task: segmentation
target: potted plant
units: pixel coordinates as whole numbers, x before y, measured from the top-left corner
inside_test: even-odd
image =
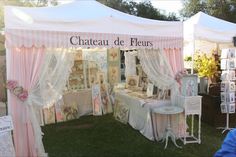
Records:
[[[196,52],[194,58],[194,68],[198,74],[200,78],[200,93],[205,93],[208,91],[209,91],[210,94],[210,89],[208,90],[209,85],[212,86],[213,83],[215,87],[218,81],[219,83],[219,71],[220,67],[219,58],[216,52],[216,51],[213,50],[209,53],[204,53],[200,51]],[[218,95],[216,92],[214,95]]]

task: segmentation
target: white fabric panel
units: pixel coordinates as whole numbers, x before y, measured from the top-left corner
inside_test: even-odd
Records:
[[[140,63],[142,67],[144,72],[145,72],[152,83],[160,89],[165,90],[171,89],[171,100],[173,104],[174,104],[176,96],[177,95],[179,94],[179,86],[177,82],[174,77],[175,77],[171,68],[170,64],[167,59],[163,52],[159,50],[150,49],[146,49],[142,50],[139,50],[138,52],[138,56],[140,60]]]
[[[89,32],[104,33],[121,34],[154,36],[173,37],[182,37],[182,22],[172,22],[152,20],[138,17],[126,14],[108,7],[96,1],[87,1],[81,0],[70,3],[53,7],[47,7],[33,8],[21,7],[5,6],[5,27],[8,29],[18,29],[41,30],[59,31],[82,32]]]

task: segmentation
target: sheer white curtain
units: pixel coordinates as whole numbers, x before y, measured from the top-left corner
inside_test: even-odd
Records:
[[[42,67],[41,68],[39,79],[35,86],[29,91],[29,95],[27,100],[26,103],[29,104],[29,111],[32,123],[33,129],[34,129],[35,143],[38,149],[38,156],[45,156],[44,151],[44,147],[42,141],[42,134],[39,122],[38,122],[35,111],[33,105],[36,105],[42,107],[46,105],[49,105],[59,100],[62,95],[66,85],[72,67],[74,63],[74,60],[75,54],[70,52],[70,50],[66,49],[47,49],[46,52]]]
[[[150,80],[151,81],[159,88],[163,90],[171,89],[171,99],[173,103],[174,103],[176,96],[179,92],[178,89],[178,84],[175,79],[174,76],[173,72],[169,63],[166,57],[163,52],[158,49],[157,50],[151,49],[143,49],[138,51],[138,58],[140,59],[140,63],[144,71],[147,75]]]
[[[137,51],[133,52],[135,51],[129,51],[124,53],[125,59],[125,75],[127,79],[127,75],[128,76],[136,75],[136,61],[135,57],[137,56]]]
[[[41,70],[39,81],[37,85],[33,90],[34,95],[33,93],[30,98],[35,102],[33,103],[41,106],[48,105],[49,105],[60,99],[60,98],[63,94],[63,90],[65,89],[69,76],[71,72],[71,69],[74,63],[74,60],[75,54],[72,50],[66,49],[47,49],[46,52],[45,60]]]

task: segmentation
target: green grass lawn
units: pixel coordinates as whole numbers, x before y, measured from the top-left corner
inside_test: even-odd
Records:
[[[84,116],[79,119],[67,122],[44,126],[43,128],[44,136],[43,140],[46,151],[50,157],[212,157],[214,153],[218,150],[225,136],[221,134],[221,131],[202,123],[202,144],[191,144],[183,145],[180,139],[176,142],[184,147],[182,149],[176,148],[170,141],[166,150],[164,150],[164,143],[151,141],[147,139],[140,133],[132,128],[131,126],[123,124],[115,120],[111,114],[99,117],[93,116]]]

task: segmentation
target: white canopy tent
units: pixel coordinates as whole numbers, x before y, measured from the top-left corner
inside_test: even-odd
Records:
[[[62,40],[64,46],[72,46],[67,37],[73,35],[80,35],[81,38],[91,37],[102,40],[107,39],[111,40],[113,38],[115,40],[119,34],[120,40],[125,40],[123,44],[114,45],[114,42],[110,43],[104,46],[115,47],[117,46],[126,48],[135,47],[133,48],[142,47],[141,41],[139,44],[134,41],[131,45],[130,41],[126,41],[128,37],[142,37],[138,40],[145,39],[154,43],[142,48],[154,48],[160,43],[156,37],[166,38],[164,39],[173,43],[168,45],[174,45],[177,39],[181,42],[182,38],[182,22],[171,22],[152,20],[134,16],[126,14],[103,5],[95,1],[85,1],[81,0],[66,4],[53,7],[30,8],[9,6],[5,7],[5,21],[6,31],[10,29],[25,30],[29,30],[33,31],[28,35],[24,37],[25,41],[28,45],[35,38],[39,38],[36,44],[47,44],[42,42],[46,41],[45,37],[51,35],[54,40],[60,33],[60,37],[65,37]],[[43,32],[38,33],[34,31],[53,31],[55,33],[45,33]],[[89,47],[95,47],[100,46],[97,44],[85,45]],[[15,37],[20,37],[15,33],[10,31],[7,33],[12,33],[11,35]],[[51,40],[51,45],[46,46],[56,46],[56,42]],[[76,43],[76,46],[84,46],[84,45],[80,45]],[[174,36],[176,40],[171,40],[170,41]],[[16,44],[17,40],[13,43]]]
[[[194,55],[195,50],[199,49],[204,51],[208,51],[208,53],[210,49],[222,47],[226,46],[227,47],[232,47],[233,45],[233,37],[236,36],[236,24],[223,20],[217,18],[206,14],[202,12],[199,12],[193,16],[189,19],[185,21],[184,22],[184,56]]]
[[[73,63],[73,55],[67,51],[73,48],[111,48],[113,47],[142,49],[143,63],[146,67],[146,71],[147,75],[152,75],[153,82],[164,88],[178,89],[177,84],[169,65],[163,54],[163,50],[169,53],[180,52],[182,57],[175,60],[175,64],[182,64],[183,30],[183,26],[182,22],[172,22],[152,20],[129,15],[115,10],[105,6],[96,1],[87,1],[81,0],[70,3],[53,7],[32,8],[7,6],[5,8],[5,27],[7,60],[7,80],[16,80],[24,89],[28,91],[28,97],[26,101],[20,102],[14,94],[8,92],[9,113],[12,115],[15,127],[14,130],[14,137],[17,156],[46,156],[43,146],[41,136],[40,127],[36,120],[34,111],[32,106],[37,105],[41,106],[46,105],[45,102],[50,102],[59,98],[64,88],[69,75],[69,71]],[[145,61],[144,59],[151,60],[152,62]],[[157,51],[152,50],[157,48]]]

